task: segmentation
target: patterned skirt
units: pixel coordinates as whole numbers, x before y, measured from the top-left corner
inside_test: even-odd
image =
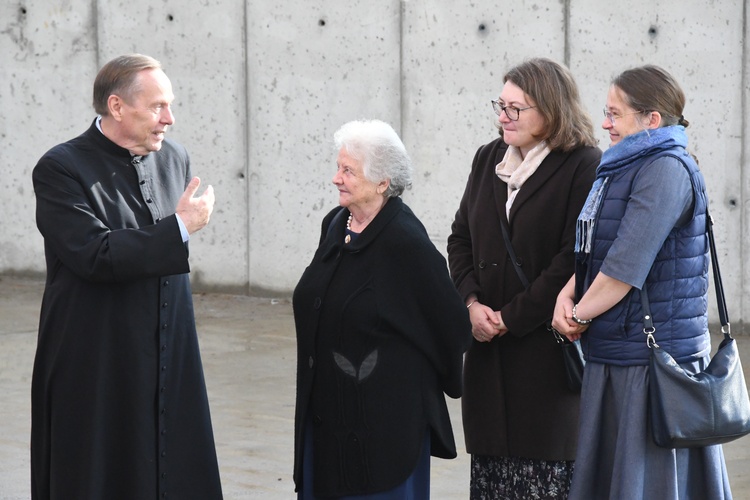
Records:
[[[574,465],[574,461],[550,461],[522,458],[472,455],[471,468],[470,500],[563,500],[567,498],[569,492]]]

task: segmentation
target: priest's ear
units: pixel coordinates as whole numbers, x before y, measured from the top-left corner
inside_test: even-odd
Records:
[[[107,102],[108,114],[117,121],[121,121],[123,113],[123,108],[125,104],[124,100],[119,95],[113,94],[108,97]]]

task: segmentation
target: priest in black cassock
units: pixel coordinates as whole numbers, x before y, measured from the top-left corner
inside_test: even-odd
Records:
[[[208,223],[215,200],[210,185],[201,196],[195,196],[201,180],[192,177],[187,150],[163,136],[174,120],[170,105],[174,98],[170,82],[157,60],[135,53],[113,59],[101,69],[94,83],[94,110],[99,114],[85,133],[46,152],[33,170],[37,226],[44,239],[47,271],[32,384],[31,478],[33,499],[122,500],[167,498],[209,500],[222,498],[214,440],[194,318],[189,276],[188,239]]]

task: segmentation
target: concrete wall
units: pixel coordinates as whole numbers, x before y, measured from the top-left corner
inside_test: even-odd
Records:
[[[750,313],[750,271],[748,261],[750,182],[747,175],[748,99],[748,0],[634,0],[623,4],[590,0],[476,0],[472,2],[439,0],[363,0],[278,3],[258,0],[206,0],[194,2],[132,0],[6,0],[0,7],[0,182],[4,208],[0,233],[0,273],[44,273],[42,241],[34,226],[34,201],[30,175],[37,158],[48,148],[83,131],[94,117],[90,104],[92,83],[99,66],[116,55],[137,50],[161,60],[174,86],[176,123],[170,135],[190,148],[194,172],[217,189],[217,207],[211,224],[191,242],[192,277],[198,287],[239,292],[289,293],[315,250],[321,217],[338,202],[331,180],[336,163],[330,139],[336,128],[349,119],[376,117],[390,122],[399,131],[417,166],[414,187],[403,196],[422,219],[439,249],[443,249],[476,147],[497,136],[489,100],[499,95],[505,70],[529,56],[547,56],[569,65],[578,80],[586,106],[598,125],[610,78],[625,68],[644,63],[662,64],[676,76],[689,96],[685,116],[691,123],[690,138],[705,175],[717,228],[726,291],[734,322]],[[602,148],[607,145],[605,132],[599,132]]]

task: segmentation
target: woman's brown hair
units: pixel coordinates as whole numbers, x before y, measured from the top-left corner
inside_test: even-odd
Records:
[[[549,59],[543,58],[533,58],[511,69],[504,77],[504,82],[511,82],[516,85],[530,98],[545,121],[546,126],[544,136],[538,138],[546,140],[550,150],[569,151],[582,146],[596,146],[597,142],[594,135],[592,121],[581,102],[577,85],[570,71],[565,67]]]
[[[685,95],[679,84],[672,75],[662,68],[654,65],[647,65],[626,70],[613,80],[612,84],[622,91],[627,105],[633,109],[645,113],[657,110],[661,116],[661,126],[669,126],[678,124],[688,128],[689,122],[682,116],[685,104]]]

